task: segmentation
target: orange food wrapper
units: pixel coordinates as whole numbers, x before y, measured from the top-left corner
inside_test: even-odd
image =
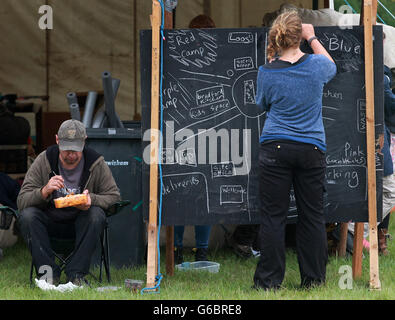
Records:
[[[69,195],[60,198],[54,199],[55,207],[58,208],[62,208],[80,205],[82,204],[86,204],[88,201],[88,195],[86,194],[76,194],[74,195]]]

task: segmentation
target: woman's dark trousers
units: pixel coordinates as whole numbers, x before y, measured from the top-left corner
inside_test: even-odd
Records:
[[[263,221],[260,228],[260,246],[261,254],[254,277],[254,283],[256,288],[273,289],[280,288],[284,278],[285,270],[285,232],[286,222],[290,200],[290,190],[293,185],[298,213],[298,217],[296,225],[296,248],[302,286],[309,286],[315,284],[320,284],[325,281],[326,267],[328,257],[327,248],[327,239],[323,207],[323,201],[325,170],[325,154],[313,145],[289,141],[281,141],[262,144],[259,155],[261,212]]]

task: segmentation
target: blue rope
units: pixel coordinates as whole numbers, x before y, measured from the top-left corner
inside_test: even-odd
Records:
[[[160,293],[160,284],[164,276],[160,272],[160,232],[162,221],[162,196],[163,182],[162,165],[161,160],[162,156],[163,133],[163,111],[162,94],[163,72],[163,40],[165,39],[163,29],[164,31],[164,5],[162,0],[157,0],[161,6],[161,12],[162,16],[161,21],[160,32],[161,36],[160,43],[161,52],[160,57],[160,88],[159,92],[160,104],[160,126],[159,149],[158,155],[159,159],[159,165],[160,188],[159,205],[158,212],[159,210],[158,225],[157,245],[158,253],[158,274],[156,277],[156,286],[149,288],[144,288],[140,291],[142,295],[146,290],[150,290],[148,292],[156,293]]]
[[[381,18],[379,14],[377,14],[377,16],[382,23],[386,25],[385,21]]]

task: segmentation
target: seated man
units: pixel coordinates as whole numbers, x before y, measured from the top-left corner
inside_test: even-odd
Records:
[[[93,150],[85,146],[86,133],[84,125],[80,121],[74,120],[67,120],[61,124],[56,137],[56,144],[39,154],[26,174],[17,202],[20,213],[20,230],[31,252],[36,270],[40,273],[40,268],[52,268],[53,282],[58,284],[60,276],[60,269],[55,263],[50,244],[49,237],[66,238],[75,237],[75,247],[74,252],[65,269],[68,280],[77,285],[87,283],[84,277],[89,271],[91,257],[94,251],[105,226],[105,215],[104,210],[113,203],[120,200],[120,194],[111,172],[103,157]],[[75,194],[84,193],[88,195],[88,203],[84,205],[59,209],[55,208],[53,200],[66,195],[71,192]]]

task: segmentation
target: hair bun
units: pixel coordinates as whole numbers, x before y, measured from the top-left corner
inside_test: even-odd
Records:
[[[268,57],[270,61],[276,54],[280,54],[283,50],[299,45],[301,39],[302,29],[302,22],[297,12],[293,10],[291,11],[287,11],[279,15],[275,20],[269,32]]]

